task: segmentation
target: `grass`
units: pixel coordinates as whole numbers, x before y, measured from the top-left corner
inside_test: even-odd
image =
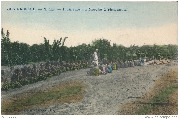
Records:
[[[74,84],[76,85],[70,84],[66,84],[63,86],[57,86],[47,91],[43,91],[31,92],[33,93],[27,96],[22,96],[18,98],[15,98],[9,102],[4,102],[2,106],[2,114],[16,114],[21,111],[31,108],[34,106],[38,107],[39,106],[47,106],[53,103],[67,103],[76,102],[82,99],[82,94],[83,86],[79,84]]]
[[[159,107],[157,106],[162,106],[167,104],[168,106],[169,102],[169,99],[168,99],[171,94],[177,90],[177,87],[173,85],[172,85],[168,87],[166,87],[159,92],[161,93],[159,93],[152,98],[148,103],[149,104],[146,104],[135,113],[139,115],[144,115],[149,113],[149,112],[155,108]]]
[[[119,114],[132,115],[176,115],[178,111],[178,98],[177,94],[178,90],[178,83],[177,85],[178,77],[178,73],[177,68],[173,68],[166,74],[164,74],[157,80],[156,81],[153,88],[145,94],[142,98],[132,102],[121,105],[121,109],[122,108],[119,112]]]
[[[171,110],[171,108],[178,106],[171,103],[176,103],[171,100],[172,98],[172,94],[178,90],[178,83],[177,85],[176,81],[178,75],[177,74],[177,70],[171,70],[168,74],[164,75],[156,84],[153,90],[154,93],[147,103],[141,107],[136,111],[136,114],[140,115],[151,114],[159,113],[160,114],[170,114],[170,111],[167,111],[167,110]],[[168,108],[165,110],[162,108]]]

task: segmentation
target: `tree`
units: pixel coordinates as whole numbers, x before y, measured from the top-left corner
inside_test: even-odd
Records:
[[[96,40],[92,42],[92,46],[94,47],[94,51],[96,49],[98,49],[99,55],[100,57],[99,58],[100,60],[104,58],[104,54],[107,54],[107,57],[110,59],[112,59],[111,56],[112,53],[110,52],[111,50],[111,46],[109,41],[105,39],[98,39],[100,40]]]
[[[2,34],[1,39],[1,46],[2,60],[2,64],[8,64],[6,65],[10,66],[12,65],[12,61],[11,63],[12,60],[11,53],[11,43],[9,37],[10,34],[8,30],[7,31],[6,35],[4,34],[3,27],[1,30],[1,36]]]
[[[51,47],[49,43],[49,39],[48,41],[44,36],[44,40],[45,52],[46,52],[45,56],[45,60],[50,60],[52,56],[51,53]]]
[[[56,60],[60,59],[60,50],[61,40],[54,40],[53,44],[52,45],[52,49],[53,59]]]
[[[169,44],[169,45],[144,45],[140,47],[140,46],[131,45],[130,47],[125,47],[122,45],[115,44],[115,43],[111,46],[109,41],[105,39],[97,39],[92,42],[92,44],[83,44],[73,47],[67,47],[66,48],[65,43],[68,37],[61,38],[57,40],[54,40],[53,44],[51,45],[48,40],[44,37],[44,43],[38,44],[34,44],[31,46],[25,43],[13,42],[10,41],[10,34],[8,30],[7,31],[5,35],[4,30],[2,27],[1,32],[1,61],[2,65],[9,66],[21,64],[27,64],[30,62],[38,62],[42,61],[53,60],[58,61],[56,60],[65,61],[70,61],[72,62],[81,60],[90,62],[92,57],[93,52],[97,49],[99,50],[99,59],[102,60],[106,56],[109,61],[126,60],[137,59],[141,57],[155,58],[159,59],[161,57],[172,59],[177,59],[178,51],[178,46]]]

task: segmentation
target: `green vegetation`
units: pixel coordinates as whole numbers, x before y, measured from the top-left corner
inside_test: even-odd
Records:
[[[111,61],[123,60],[138,59],[141,57],[153,58],[157,58],[158,59],[161,57],[172,59],[177,57],[178,46],[176,45],[161,45],[163,46],[155,45],[144,45],[140,47],[141,46],[132,45],[129,47],[123,47],[125,46],[115,44],[115,42],[112,46],[109,41],[105,39],[99,39],[92,42],[92,44],[85,44],[79,45],[75,47],[68,47],[64,46],[64,44],[68,37],[57,39],[59,40],[54,40],[53,44],[50,44],[48,38],[47,40],[44,36],[44,43],[38,44],[34,44],[31,46],[25,43],[19,43],[18,41],[14,42],[11,42],[9,36],[10,34],[8,29],[6,35],[4,32],[2,27],[1,34],[1,60],[2,66],[10,66],[22,64],[26,64],[34,62],[49,61],[63,61],[74,62],[82,60],[85,61],[89,61],[89,58],[91,58],[93,53],[95,49],[99,49],[99,59],[102,60],[106,53],[106,58]]]
[[[40,80],[35,79],[29,80],[20,80],[13,82],[7,83],[9,82],[4,82],[1,89],[3,90],[1,91],[6,91],[10,89],[13,89],[23,87],[21,86],[26,85],[34,83],[38,81],[45,80],[46,78],[46,77],[42,79],[41,78],[37,78]]]
[[[97,76],[99,76],[99,68],[93,68],[92,75]]]
[[[43,105],[43,104],[46,105],[51,101],[66,102],[72,102],[72,100],[77,100],[78,96],[82,95],[82,88],[84,88],[80,85],[68,85],[70,86],[66,86],[63,88],[51,90],[46,92],[47,91],[41,92],[43,91],[36,92],[31,94],[26,97],[16,98],[13,102],[7,103],[9,104],[2,103],[2,112],[6,114],[11,114],[28,109],[34,106]]]
[[[175,84],[171,85],[162,89],[159,93],[152,98],[149,102],[141,107],[136,113],[138,115],[145,115],[147,114],[152,110],[159,106],[166,105],[168,105],[169,101],[168,98],[176,89],[177,91],[177,85],[173,85]]]
[[[22,87],[22,86],[30,84],[35,83],[39,81],[46,80],[46,79],[51,77],[54,76],[59,75],[59,72],[54,73],[50,74],[51,73],[47,74],[43,75],[44,76],[39,76],[35,78],[32,78],[28,80],[29,79],[23,80],[25,79],[14,81],[16,82],[9,82],[11,83],[5,82],[3,83],[2,88],[1,86],[2,91],[6,91],[10,89],[13,89]]]

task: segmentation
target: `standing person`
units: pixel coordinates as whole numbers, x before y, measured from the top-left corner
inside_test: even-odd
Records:
[[[98,53],[97,55],[98,49],[96,49],[93,55],[94,58],[93,62],[97,65],[95,66],[98,66]]]

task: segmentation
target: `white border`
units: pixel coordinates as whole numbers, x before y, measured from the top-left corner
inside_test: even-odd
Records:
[[[176,119],[179,118],[179,111],[180,107],[179,98],[179,93],[178,95],[178,115],[1,115],[0,118],[5,119],[23,119],[25,118],[30,119],[35,118],[52,119],[65,119],[69,118],[74,119],[83,119],[81,118],[90,119],[111,119],[109,118],[116,119],[127,119],[131,118],[136,119],[166,119],[165,117],[167,117],[167,119]],[[154,1],[161,2],[167,2],[176,1],[178,0],[152,0],[148,1],[142,0],[112,0],[109,2],[115,1],[117,1],[128,2],[126,1],[133,2],[143,1],[148,2]],[[30,1],[51,1],[49,0],[27,0]],[[86,0],[89,1],[110,1],[108,0]],[[83,0],[65,0],[68,1],[85,1]],[[178,18],[179,20],[179,16],[180,12],[178,8],[178,10]],[[178,53],[178,61],[179,61],[180,56],[179,52]],[[66,1],[64,0],[52,0],[55,1]],[[5,0],[6,1],[16,1],[14,0]],[[28,1],[26,0],[17,0],[20,1]],[[180,50],[179,46],[177,51],[180,51]],[[178,38],[178,45],[179,45],[179,37]],[[180,65],[178,62],[178,64],[178,69]],[[180,76],[178,71],[178,77]],[[179,23],[178,25],[178,30],[179,28]],[[178,93],[180,89],[178,88]],[[178,6],[179,6],[179,2],[178,1]],[[179,36],[179,32],[178,31],[178,36]],[[178,82],[178,87],[179,87],[179,83]],[[1,1],[5,1],[3,0],[1,0]],[[1,7],[1,2],[0,5]],[[0,64],[1,66],[1,61]]]

